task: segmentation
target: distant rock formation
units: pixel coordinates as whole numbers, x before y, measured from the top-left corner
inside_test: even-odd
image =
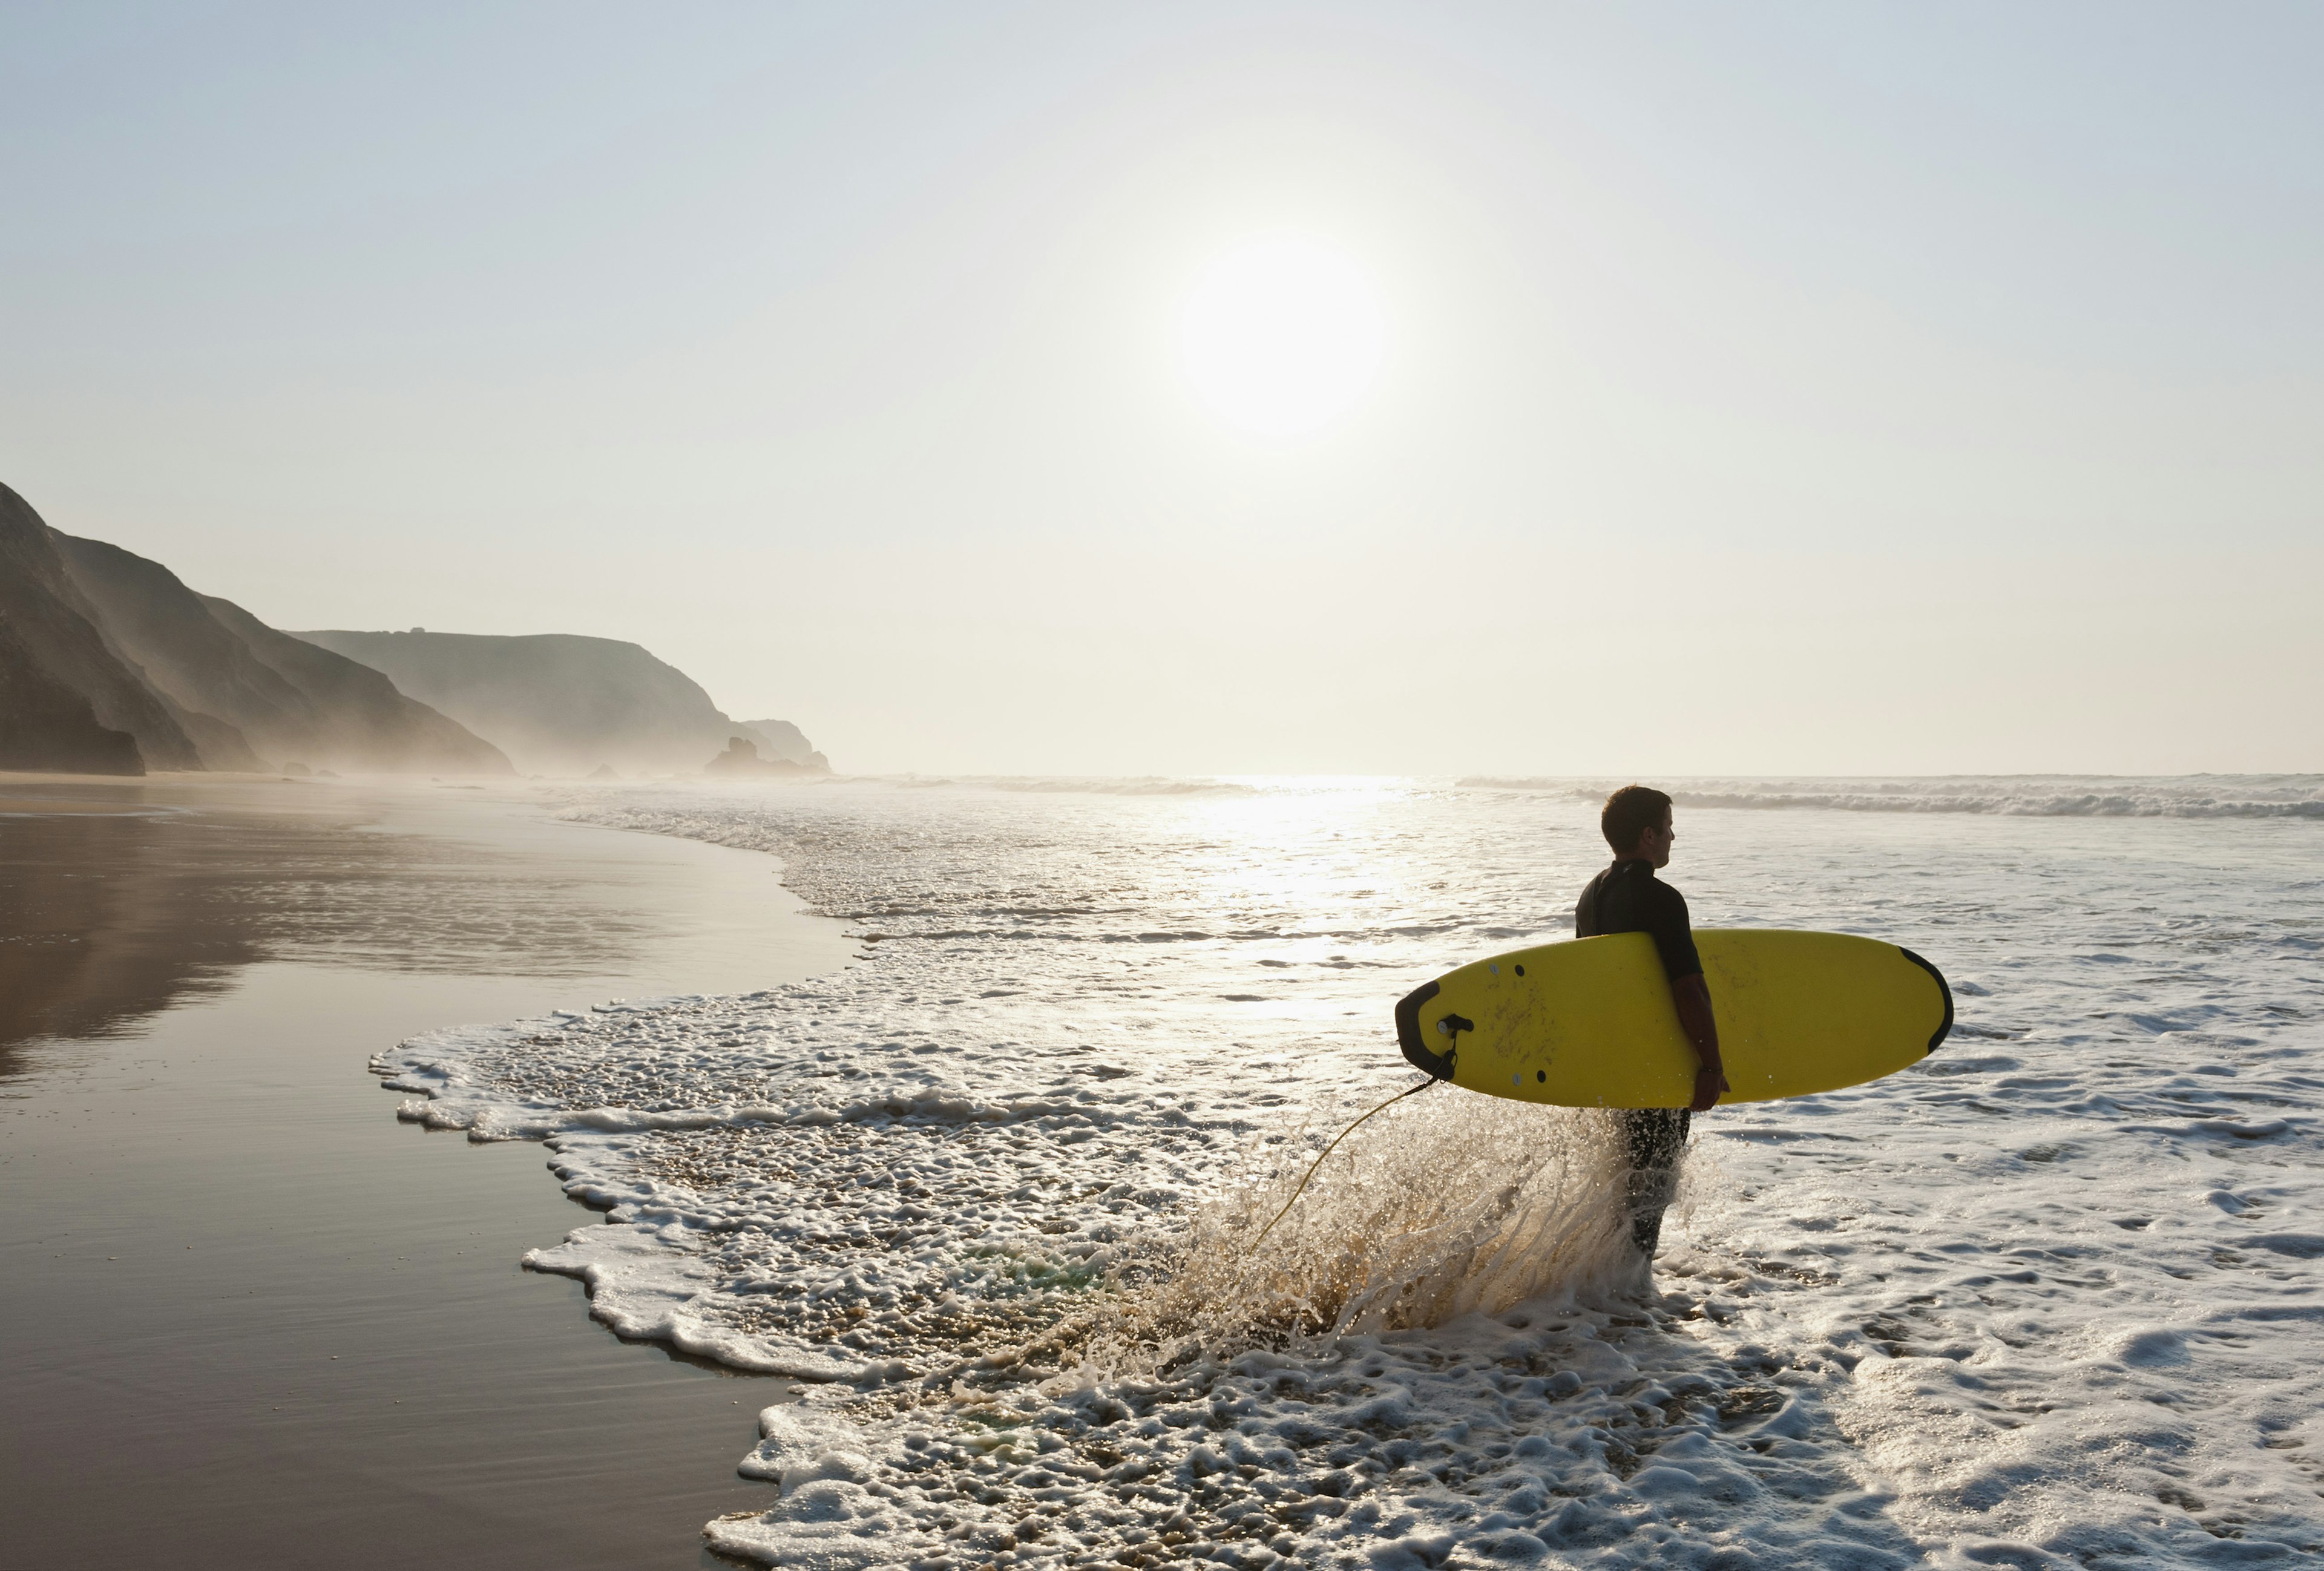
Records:
[[[454,722],[401,694],[378,672],[273,630],[230,602],[198,595],[160,564],[104,542],[69,536],[51,529],[16,493],[0,485],[0,767],[142,773],[146,768],[252,770],[285,756],[359,771],[422,770],[441,773],[510,773],[507,758]]]
[[[574,777],[604,767],[630,776],[696,772],[705,754],[740,736],[779,757],[775,740],[731,720],[692,679],[635,643],[573,634],[493,635],[436,633],[416,628],[404,632],[312,631],[295,636],[374,668],[402,689],[494,742],[526,772]],[[802,748],[807,740],[787,726]]]
[[[713,776],[766,777],[778,776],[795,777],[828,772],[825,769],[782,759],[763,760],[759,757],[757,744],[740,735],[731,738],[727,750],[704,765],[704,772]]]
[[[827,772],[830,766],[825,755],[814,750],[808,740],[797,725],[787,720],[761,719],[741,722],[743,734],[759,738],[766,757],[805,765],[816,772]]]

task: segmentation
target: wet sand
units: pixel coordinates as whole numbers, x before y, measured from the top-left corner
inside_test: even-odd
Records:
[[[772,1490],[733,1475],[780,1382],[735,1375],[617,1340],[587,1319],[577,1283],[521,1271],[520,1255],[592,1220],[562,1197],[534,1144],[481,1146],[397,1123],[368,1056],[420,1030],[655,993],[749,991],[836,967],[856,952],[835,924],[804,915],[761,855],[552,821],[526,790],[172,779],[108,783],[0,777],[0,1314],[11,1333],[0,1353],[0,1539],[10,1565],[644,1566],[703,1564],[699,1525],[722,1511],[763,1508]],[[561,1437],[586,1425],[597,1463],[578,1465]]]

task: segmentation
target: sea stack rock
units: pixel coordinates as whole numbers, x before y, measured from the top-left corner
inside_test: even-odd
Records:
[[[780,759],[764,761],[759,757],[757,744],[742,736],[731,737],[726,752],[712,759],[704,768],[704,772],[714,776],[734,777],[793,777],[819,772],[807,765]]]

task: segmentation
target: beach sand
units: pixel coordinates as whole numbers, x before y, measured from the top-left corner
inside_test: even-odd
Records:
[[[702,1521],[773,1497],[732,1472],[781,1386],[620,1342],[584,1317],[578,1284],[516,1263],[592,1217],[563,1198],[534,1143],[479,1146],[398,1123],[367,1059],[415,1031],[631,996],[751,991],[838,967],[857,951],[835,923],[803,914],[762,855],[551,820],[554,794],[522,787],[156,776],[132,781],[0,775],[0,1315],[12,1332],[0,1356],[0,1538],[15,1565],[650,1566],[700,1563]],[[578,1430],[595,1437],[583,1461],[567,1440]]]

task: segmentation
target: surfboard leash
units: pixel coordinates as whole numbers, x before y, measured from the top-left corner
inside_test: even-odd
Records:
[[[1252,1243],[1246,1253],[1253,1253],[1301,1196],[1316,1171],[1338,1144],[1364,1123],[1394,1104],[1441,1083],[1438,1079],[1432,1077],[1393,1095],[1365,1113],[1343,1129],[1318,1155],[1284,1205]]]

